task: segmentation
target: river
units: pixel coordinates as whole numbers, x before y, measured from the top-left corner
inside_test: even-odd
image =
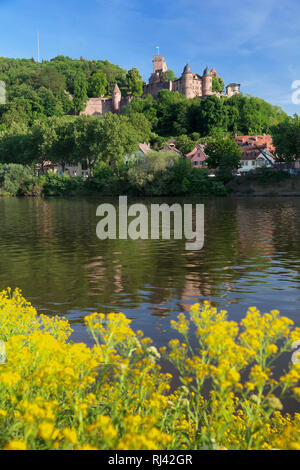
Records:
[[[300,198],[229,198],[194,200],[159,199],[154,202],[190,202],[205,204],[205,242],[202,251],[185,251],[185,240],[99,240],[96,235],[96,207],[103,202],[111,202],[117,205],[119,199],[24,199],[0,199],[0,288],[20,286],[24,295],[41,312],[66,316],[72,325],[74,341],[91,342],[83,324],[83,316],[95,311],[102,312],[121,311],[133,320],[133,329],[141,329],[159,346],[165,345],[175,335],[169,326],[170,320],[182,311],[188,311],[190,305],[208,299],[215,305],[227,309],[231,319],[238,320],[246,313],[247,307],[255,305],[264,312],[274,308],[278,309],[300,326]],[[154,200],[138,200],[148,205]]]

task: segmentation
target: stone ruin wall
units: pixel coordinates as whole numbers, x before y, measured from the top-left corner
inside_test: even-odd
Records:
[[[111,98],[104,98],[98,97],[100,98],[91,98],[87,101],[86,105],[85,110],[80,113],[82,115],[91,115],[93,116],[102,115],[113,111],[112,100]]]

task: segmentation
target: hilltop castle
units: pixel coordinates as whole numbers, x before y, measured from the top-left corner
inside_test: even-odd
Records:
[[[206,68],[201,76],[192,72],[190,66],[186,65],[180,78],[174,81],[168,80],[167,73],[168,71],[166,62],[163,56],[156,54],[153,58],[153,71],[148,84],[144,83],[143,88],[144,95],[151,94],[155,99],[160,90],[166,89],[172,92],[178,92],[186,96],[187,99],[198,97],[202,99],[210,95],[223,96],[230,97],[240,93],[240,84],[234,83],[229,84],[226,88],[226,94],[221,94],[213,91],[213,77],[218,77],[217,72],[213,69]],[[85,110],[79,114],[90,115],[103,115],[110,112],[115,113],[119,113],[123,107],[128,105],[133,97],[123,97],[117,83],[110,98],[101,97],[91,98],[87,101]]]
[[[186,96],[186,98],[196,98],[194,97],[204,98],[210,95],[216,95],[220,97],[222,95],[213,91],[213,77],[219,77],[215,69],[210,70],[207,66],[205,69],[202,76],[192,72],[191,67],[187,64],[184,68],[183,72],[180,78],[174,81],[167,80],[167,65],[163,56],[155,55],[153,59],[153,72],[149,80],[149,84],[144,84],[144,94],[150,94],[154,97],[156,97],[159,91],[165,89],[174,92],[176,91]],[[240,94],[240,84],[232,83],[226,87],[226,92],[223,96],[231,97],[236,94]]]
[[[115,113],[119,113],[123,107],[128,105],[132,99],[132,97],[123,97],[119,88],[117,84],[116,84],[112,93],[112,98],[106,98],[102,96],[101,97],[91,98],[87,101],[86,105],[85,110],[79,114],[97,116],[103,115],[110,112]]]

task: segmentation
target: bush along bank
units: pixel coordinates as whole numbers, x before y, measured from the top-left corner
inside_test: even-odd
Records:
[[[182,336],[182,341],[173,340],[159,351],[141,331],[134,332],[124,314],[92,314],[85,318],[85,323],[96,344],[92,347],[67,341],[72,330],[66,318],[41,316],[23,297],[20,292],[8,290],[0,292],[0,333],[6,349],[6,357],[0,365],[0,448],[8,450],[30,449],[37,450],[57,449],[164,450],[189,449],[300,449],[300,414],[285,415],[281,399],[291,394],[300,400],[300,363],[291,363],[288,370],[275,379],[273,374],[274,360],[291,349],[294,343],[300,339],[300,329],[293,326],[293,322],[275,310],[263,315],[254,307],[250,308],[245,317],[239,324],[228,320],[226,311],[218,311],[205,301],[203,305],[196,304],[192,307],[188,318],[181,313],[170,325]],[[180,386],[170,394],[171,374],[162,373],[159,363],[162,356],[173,364],[180,374]],[[208,380],[211,384],[210,396],[204,399],[203,390]]]
[[[182,160],[179,160],[169,167],[146,169],[132,164],[124,165],[114,169],[104,163],[100,164],[89,178],[75,177],[71,178],[66,175],[61,175],[51,172],[41,176],[35,176],[32,170],[18,164],[8,164],[0,165],[0,196],[70,196],[91,195],[95,194],[117,196],[121,194],[126,194],[134,196],[154,196],[185,195],[194,194],[223,196],[228,193],[222,181],[209,177],[207,170],[196,170],[190,167],[189,163]]]

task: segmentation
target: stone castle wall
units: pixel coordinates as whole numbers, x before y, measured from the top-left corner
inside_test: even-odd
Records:
[[[224,96],[230,97],[236,94],[240,94],[240,85],[235,83],[229,84],[226,88],[226,94],[214,93],[212,87],[213,77],[219,77],[215,69],[210,70],[207,66],[202,76],[192,72],[190,67],[187,63],[180,78],[174,81],[166,81],[167,65],[163,56],[156,55],[153,59],[153,71],[148,84],[144,83],[143,88],[143,95],[151,94],[155,99],[159,92],[165,89],[174,92],[178,92],[186,96],[186,98],[191,99],[196,97],[200,98],[204,98],[209,95]],[[97,97],[99,98],[91,98],[87,101],[85,110],[81,114],[94,116],[103,115],[110,112],[119,113],[121,109],[128,105],[133,97],[122,97],[119,87],[116,85],[111,98]]]
[[[113,111],[112,98],[107,98],[99,97],[97,98],[91,98],[87,101],[86,105],[85,110],[80,113],[80,114],[87,115],[97,116],[105,114]]]
[[[85,110],[80,113],[82,115],[101,116],[110,112],[114,113],[118,112],[128,105],[131,101],[133,97],[127,97],[121,98],[119,110],[116,110],[112,98],[106,98],[100,97],[98,98],[91,98],[87,101],[86,105]]]

